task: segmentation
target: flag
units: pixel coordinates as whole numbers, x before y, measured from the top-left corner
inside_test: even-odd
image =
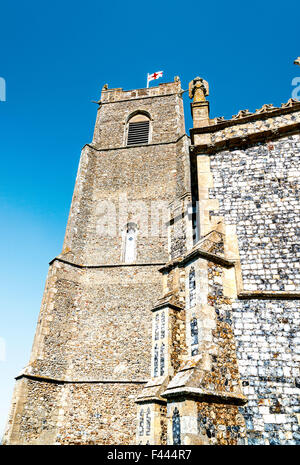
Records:
[[[149,86],[149,82],[153,80],[155,80],[163,76],[163,71],[159,71],[152,74],[149,74],[148,72],[147,77],[147,89]]]

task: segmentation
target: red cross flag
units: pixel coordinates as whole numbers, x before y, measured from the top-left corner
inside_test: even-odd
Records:
[[[155,80],[163,76],[163,71],[159,71],[152,74],[149,74],[148,72],[147,77],[147,89],[149,86],[149,82],[153,80]]]

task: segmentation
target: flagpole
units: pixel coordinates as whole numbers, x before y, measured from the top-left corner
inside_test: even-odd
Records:
[[[147,88],[149,88],[149,73],[147,73]]]

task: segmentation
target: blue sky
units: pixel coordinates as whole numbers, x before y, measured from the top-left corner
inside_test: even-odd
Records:
[[[300,76],[300,68],[293,65],[294,59],[300,55],[299,32],[299,1],[288,1],[283,4],[269,1],[234,2],[200,2],[160,1],[104,2],[89,0],[84,2],[64,1],[39,2],[30,0],[26,2],[4,2],[1,7],[0,50],[0,76],[6,80],[6,102],[0,101],[0,152],[1,156],[0,187],[1,222],[0,237],[2,264],[0,271],[1,298],[0,341],[5,341],[6,351],[5,361],[0,361],[0,437],[6,420],[15,377],[28,362],[48,267],[48,262],[61,251],[80,153],[82,146],[91,141],[97,108],[91,101],[99,99],[103,84],[126,89],[145,87],[147,72],[164,70],[164,79],[157,82],[171,82],[176,74],[180,76],[183,88],[187,89],[190,80],[198,75],[209,81],[211,117],[222,116],[229,118],[241,109],[255,110],[268,102],[277,106],[291,98],[293,77]],[[191,127],[189,100],[185,93],[185,106],[187,130]]]

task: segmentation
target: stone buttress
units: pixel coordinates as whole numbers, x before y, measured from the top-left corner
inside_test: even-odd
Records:
[[[299,357],[299,262],[300,252],[296,241],[299,234],[299,197],[300,103],[292,99],[278,108],[266,104],[254,113],[244,109],[227,121],[222,118],[209,119],[208,83],[200,78],[195,78],[190,84],[189,91],[194,127],[191,131],[190,161],[191,195],[186,204],[179,197],[170,205],[171,217],[169,223],[169,261],[160,269],[163,283],[163,293],[152,309],[152,346],[151,377],[136,400],[138,407],[137,444],[300,444]]]

